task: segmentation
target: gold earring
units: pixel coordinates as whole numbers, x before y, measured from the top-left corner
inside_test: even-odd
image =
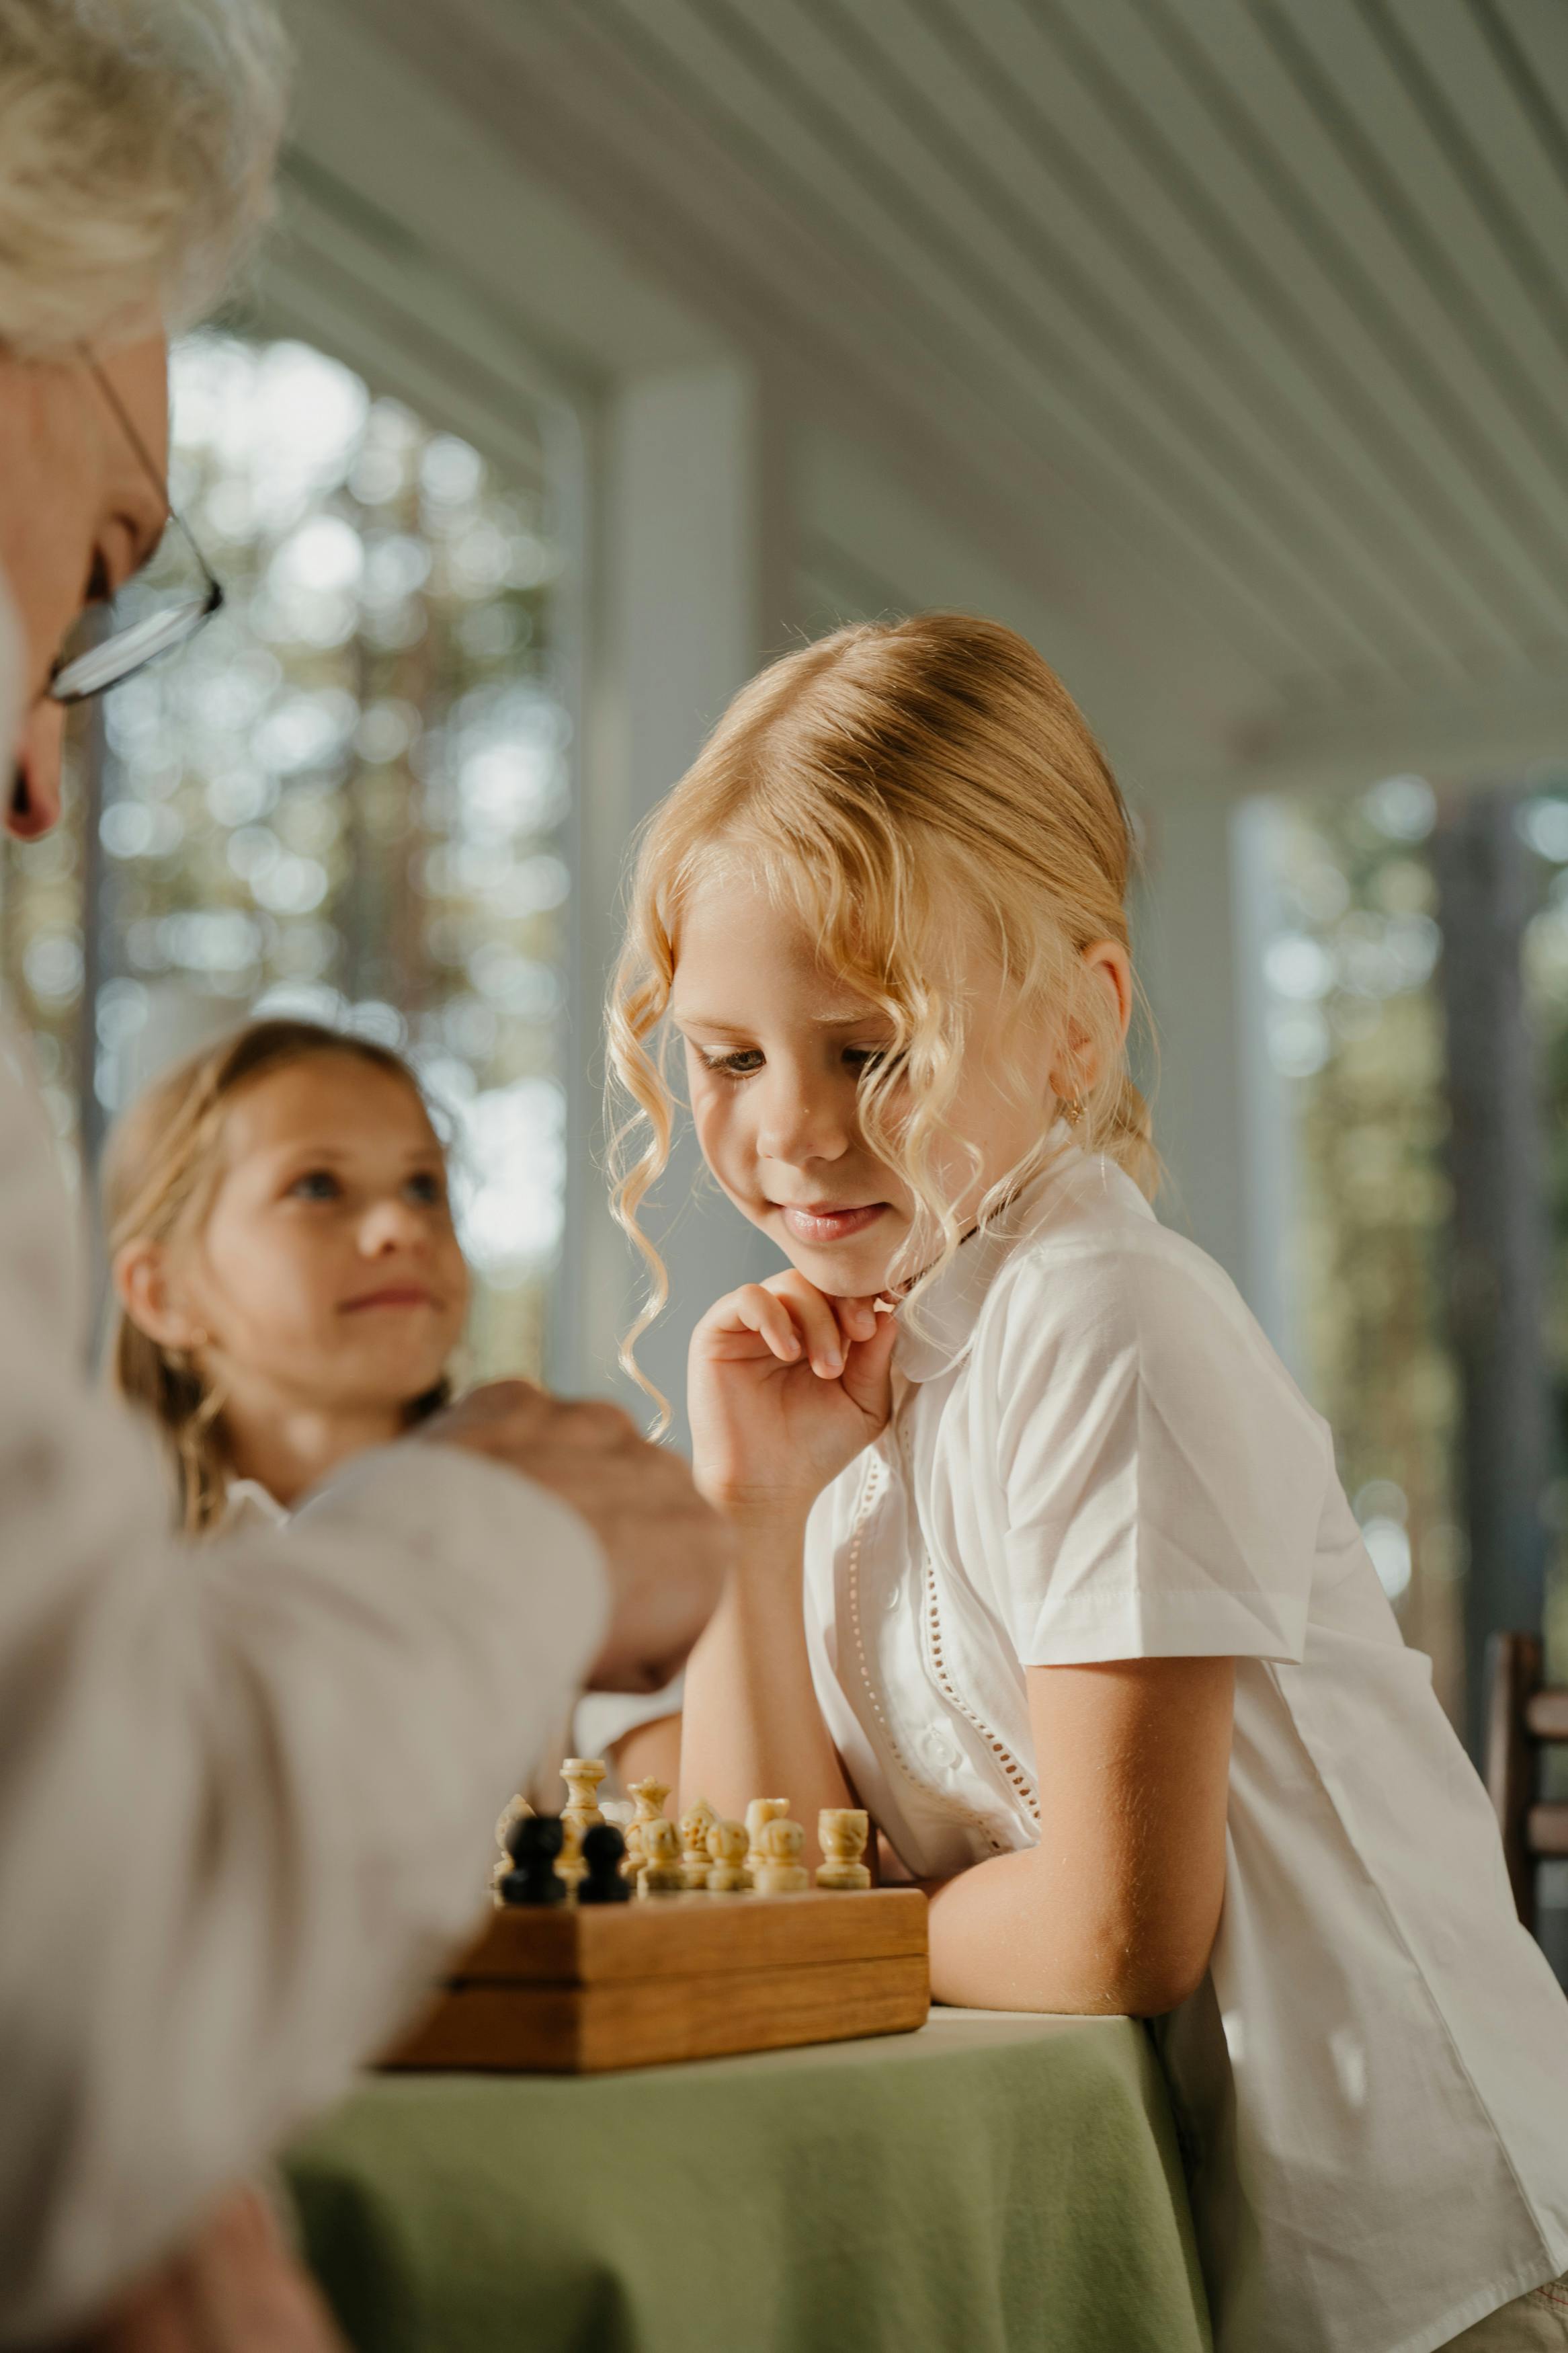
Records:
[[[1085,1106],[1081,1096],[1075,1094],[1069,1099],[1063,1100],[1061,1105],[1063,1114],[1071,1129],[1076,1130],[1081,1124],[1084,1115]]]

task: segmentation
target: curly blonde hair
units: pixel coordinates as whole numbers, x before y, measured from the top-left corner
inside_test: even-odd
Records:
[[[0,0],[0,346],[24,357],[53,357],[190,323],[213,302],[266,221],[288,87],[288,46],[269,0]]]
[[[401,1082],[415,1094],[440,1141],[440,1131],[416,1073],[394,1050],[366,1038],[300,1019],[274,1017],[251,1022],[185,1059],[152,1084],[114,1125],[106,1146],[100,1180],[104,1229],[111,1264],[131,1242],[145,1240],[166,1242],[198,1229],[207,1214],[221,1171],[225,1119],[237,1093],[264,1077],[324,1055],[349,1056]],[[159,1343],[121,1306],[114,1317],[106,1349],[110,1378],[117,1392],[153,1419],[164,1442],[184,1528],[195,1535],[215,1527],[226,1510],[229,1469],[222,1422],[222,1392],[208,1385],[191,1353]],[[410,1424],[446,1403],[450,1388],[446,1379],[406,1409]]]
[[[825,961],[889,1021],[894,1050],[860,1080],[860,1119],[868,1144],[907,1183],[917,1207],[903,1278],[937,1271],[965,1230],[936,1171],[964,1053],[962,970],[977,932],[999,961],[1016,1008],[1065,1010],[1082,1041],[1081,1064],[1096,1073],[1073,1107],[1079,1143],[1119,1162],[1151,1197],[1159,1180],[1148,1109],[1129,1074],[1121,1028],[1104,990],[1086,984],[1082,951],[1099,940],[1129,944],[1126,897],[1135,849],[1129,815],[1109,765],[1065,686],[1026,640],[996,622],[937,612],[897,623],[851,626],[773,663],[734,698],[696,762],[648,821],[636,862],[626,935],[607,1005],[614,1199],[617,1219],[643,1255],[649,1294],[620,1352],[623,1365],[657,1398],[635,1365],[635,1343],[668,1298],[663,1261],[638,1222],[638,1208],[668,1163],[676,1113],[667,1072],[669,1004],[683,909],[696,881],[733,858],[819,938]],[[1051,1120],[1028,1155],[985,1193],[977,1216],[984,1225],[1047,1161]],[[1008,1073],[1018,1102],[1041,1103],[1043,1072]],[[955,1139],[975,1168],[981,1156],[969,1139]]]

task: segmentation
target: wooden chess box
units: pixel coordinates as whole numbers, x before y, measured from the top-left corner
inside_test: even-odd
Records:
[[[474,1946],[457,1962],[434,2006],[381,2064],[395,2069],[594,2073],[915,2030],[925,2021],[930,2002],[926,1897],[904,1888],[786,1895],[688,1894],[601,1907],[497,1908]]]

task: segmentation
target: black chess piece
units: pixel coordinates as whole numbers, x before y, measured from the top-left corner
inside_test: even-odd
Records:
[[[620,1875],[620,1864],[626,1852],[623,1832],[611,1822],[599,1822],[586,1831],[582,1841],[582,1854],[587,1873],[576,1890],[578,1905],[616,1904],[631,1900],[633,1883]]]
[[[507,1834],[506,1846],[515,1867],[502,1877],[498,1887],[503,1905],[510,1906],[547,1906],[563,1903],[567,1892],[565,1883],[555,1873],[554,1863],[563,1848],[564,1831],[559,1816],[525,1815],[517,1820]]]

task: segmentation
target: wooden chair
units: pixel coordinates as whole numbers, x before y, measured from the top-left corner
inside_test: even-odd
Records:
[[[1548,1743],[1568,1743],[1568,1689],[1547,1688],[1542,1684],[1543,1651],[1539,1636],[1502,1632],[1489,1638],[1487,1659],[1489,1697],[1485,1764],[1487,1784],[1501,1831],[1508,1870],[1521,1921],[1534,1934],[1536,1926],[1536,1866],[1542,1858],[1568,1856],[1568,1804],[1540,1799],[1541,1746]]]

